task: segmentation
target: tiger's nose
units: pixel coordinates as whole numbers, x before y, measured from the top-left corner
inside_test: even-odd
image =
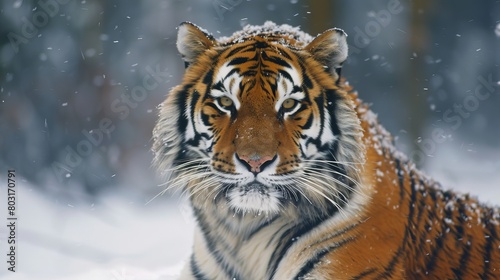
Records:
[[[245,165],[249,170],[250,171],[255,174],[261,172],[264,168],[270,164],[276,159],[276,154],[274,157],[270,156],[263,156],[256,154],[250,155],[252,156],[244,155],[238,155],[237,153],[237,159]]]

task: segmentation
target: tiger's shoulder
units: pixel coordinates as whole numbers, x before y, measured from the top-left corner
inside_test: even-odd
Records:
[[[417,168],[406,155],[396,149],[392,136],[379,122],[376,115],[358,96],[349,85],[343,85],[359,119],[363,132],[362,141],[365,151],[365,164],[361,173],[366,186],[364,195],[369,198],[363,201],[361,209],[357,214],[359,220],[363,221],[351,232],[353,241],[349,250],[358,250],[374,254],[378,258],[370,260],[371,265],[367,265],[362,256],[352,263],[353,255],[346,252],[336,252],[331,255],[336,261],[325,266],[323,273],[333,276],[335,272],[347,270],[336,267],[335,263],[341,264],[350,263],[355,273],[349,275],[351,279],[378,277],[386,279],[419,279],[423,277],[434,279],[495,279],[500,276],[500,208],[480,203],[475,197],[445,189],[441,184]]]

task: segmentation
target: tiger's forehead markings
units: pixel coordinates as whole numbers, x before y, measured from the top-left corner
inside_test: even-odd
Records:
[[[220,82],[224,83],[225,81],[228,77],[232,71],[234,76],[236,73],[236,71],[233,71],[237,68],[233,65],[229,65],[230,63],[231,62],[227,62],[221,66],[218,71],[214,80],[216,84]]]
[[[259,67],[261,71],[241,71],[241,66],[233,63],[233,61],[228,61],[221,66],[216,74],[214,81],[214,84],[220,83],[224,84],[225,88],[228,90],[237,89],[237,87],[242,80],[244,73],[255,73],[256,76],[259,72],[265,76],[273,76],[276,80],[277,83],[279,79],[289,79],[293,86],[300,86],[302,83],[302,78],[299,72],[296,67],[290,64],[279,63],[281,69],[277,68],[277,75],[269,75],[266,69]],[[270,57],[267,55],[262,54],[264,61],[266,64],[266,68],[269,68],[269,62],[276,64],[277,61],[284,61],[283,59],[276,56]],[[238,91],[234,91],[228,92],[228,94],[237,95]],[[236,79],[234,78],[239,77],[236,84],[232,79]],[[226,83],[231,83],[231,87],[227,86]],[[246,67],[251,67],[250,65],[246,65]],[[245,75],[246,77],[251,76],[249,75]]]

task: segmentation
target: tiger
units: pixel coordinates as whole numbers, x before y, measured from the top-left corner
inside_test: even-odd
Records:
[[[329,29],[314,37],[296,27],[267,22],[259,26],[248,25],[231,36],[217,39],[207,31],[189,21],[179,25],[176,45],[185,65],[185,72],[181,83],[171,89],[166,99],[159,107],[159,117],[153,131],[153,164],[165,180],[165,190],[180,190],[189,200],[196,222],[192,252],[180,274],[180,279],[238,279],[500,279],[500,216],[498,208],[480,203],[476,198],[444,189],[440,184],[422,172],[402,153],[395,148],[394,139],[383,127],[369,107],[341,74],[341,69],[348,56],[348,46],[345,32],[337,28]]]

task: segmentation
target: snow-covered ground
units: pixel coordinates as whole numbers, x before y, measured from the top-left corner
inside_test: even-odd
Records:
[[[146,204],[148,198],[143,195],[127,193],[108,193],[100,197],[94,203],[77,203],[71,204],[40,193],[26,182],[18,181],[18,230],[17,273],[7,272],[5,261],[0,263],[0,279],[9,280],[66,280],[164,280],[175,279],[190,251],[194,222],[187,203],[177,198],[173,199],[163,195]],[[443,182],[443,186],[463,192],[470,192],[481,200],[493,204],[500,205],[500,151],[481,151],[464,150],[447,144],[427,162],[428,173]],[[6,247],[5,239],[6,233],[6,226],[0,226],[0,245],[1,259],[5,260]],[[6,211],[0,211],[1,221],[6,221],[4,216]],[[0,209],[5,209],[5,202],[2,198]]]
[[[188,255],[191,246],[194,221],[185,202],[165,196],[157,198],[146,206],[144,199],[121,194],[107,194],[101,197],[94,203],[83,203],[72,205],[41,194],[25,182],[18,182],[17,258],[16,273],[8,272],[5,260],[6,245],[4,238],[7,234],[5,225],[0,228],[0,250],[1,254],[0,279],[7,280],[61,280],[65,279],[86,280],[164,280],[175,279]],[[6,221],[3,214],[7,211],[2,211],[2,221]],[[2,205],[0,209],[7,208]]]

